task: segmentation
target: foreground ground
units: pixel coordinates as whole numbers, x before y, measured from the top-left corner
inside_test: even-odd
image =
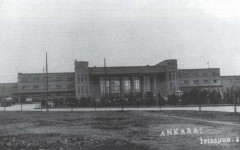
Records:
[[[112,149],[116,150],[121,149],[125,150],[130,149],[142,150],[147,149],[157,150],[161,149],[165,150],[182,149],[184,150],[189,149],[224,149],[238,150],[240,146],[238,140],[240,136],[240,114],[234,115],[233,113],[215,112],[180,111],[164,111],[160,112],[156,111],[126,111],[122,112],[118,111],[102,111],[100,112],[0,112],[0,149],[74,149],[84,149],[103,150]],[[177,135],[170,134],[171,130],[175,130]],[[205,144],[203,141],[205,138]]]

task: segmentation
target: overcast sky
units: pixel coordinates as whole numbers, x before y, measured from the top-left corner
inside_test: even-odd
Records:
[[[207,68],[207,62],[210,61],[210,67],[216,67],[221,69],[221,75],[240,75],[240,0],[0,0],[0,82],[17,82],[17,72],[28,73],[43,72],[43,67],[45,64],[45,52],[48,51],[49,65],[49,72],[74,72],[74,59],[88,61],[90,66],[103,66],[103,58],[107,58],[107,66],[138,65],[154,65],[166,59],[178,59],[178,69],[195,68]]]

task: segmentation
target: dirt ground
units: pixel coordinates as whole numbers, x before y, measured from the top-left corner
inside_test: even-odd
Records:
[[[55,149],[60,150],[77,149],[106,150],[110,149],[117,150],[124,150],[128,149],[133,150],[143,150],[148,149],[153,150],[166,149],[171,150],[180,149],[184,150],[201,149],[224,149],[238,150],[240,146],[240,142],[237,141],[240,136],[240,114],[234,115],[233,113],[213,112],[179,111],[165,111],[161,112],[137,111],[125,111],[123,112],[113,111],[105,112],[100,112],[0,112],[0,149],[42,149],[40,150]],[[220,141],[219,143],[209,142],[212,138]],[[169,132],[177,129],[177,135]],[[207,143],[202,142],[205,139],[209,139]],[[187,128],[191,131],[187,135]],[[227,142],[226,139],[232,140]]]

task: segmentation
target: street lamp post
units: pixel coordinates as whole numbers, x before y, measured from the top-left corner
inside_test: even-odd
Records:
[[[236,77],[235,75],[234,80],[235,78],[234,85],[233,93],[234,107],[234,111],[235,115],[237,111],[236,104],[236,97],[235,93],[236,95],[235,89],[236,85],[235,87]]]
[[[46,101],[45,108],[46,106],[46,111],[48,111],[48,68],[47,55],[47,51],[46,54]]]

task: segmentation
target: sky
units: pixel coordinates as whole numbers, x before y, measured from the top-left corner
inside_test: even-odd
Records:
[[[45,62],[45,53],[48,52],[49,72],[74,72],[74,60],[88,61],[90,66],[95,66],[99,67],[104,65],[103,59],[106,58],[107,66],[137,66],[154,65],[166,59],[178,59],[178,69],[205,68],[209,66],[207,64],[208,60],[211,68],[220,68],[221,75],[240,75],[240,0],[121,0],[11,0],[0,0],[0,83],[13,82],[17,82],[17,73],[42,73]]]

